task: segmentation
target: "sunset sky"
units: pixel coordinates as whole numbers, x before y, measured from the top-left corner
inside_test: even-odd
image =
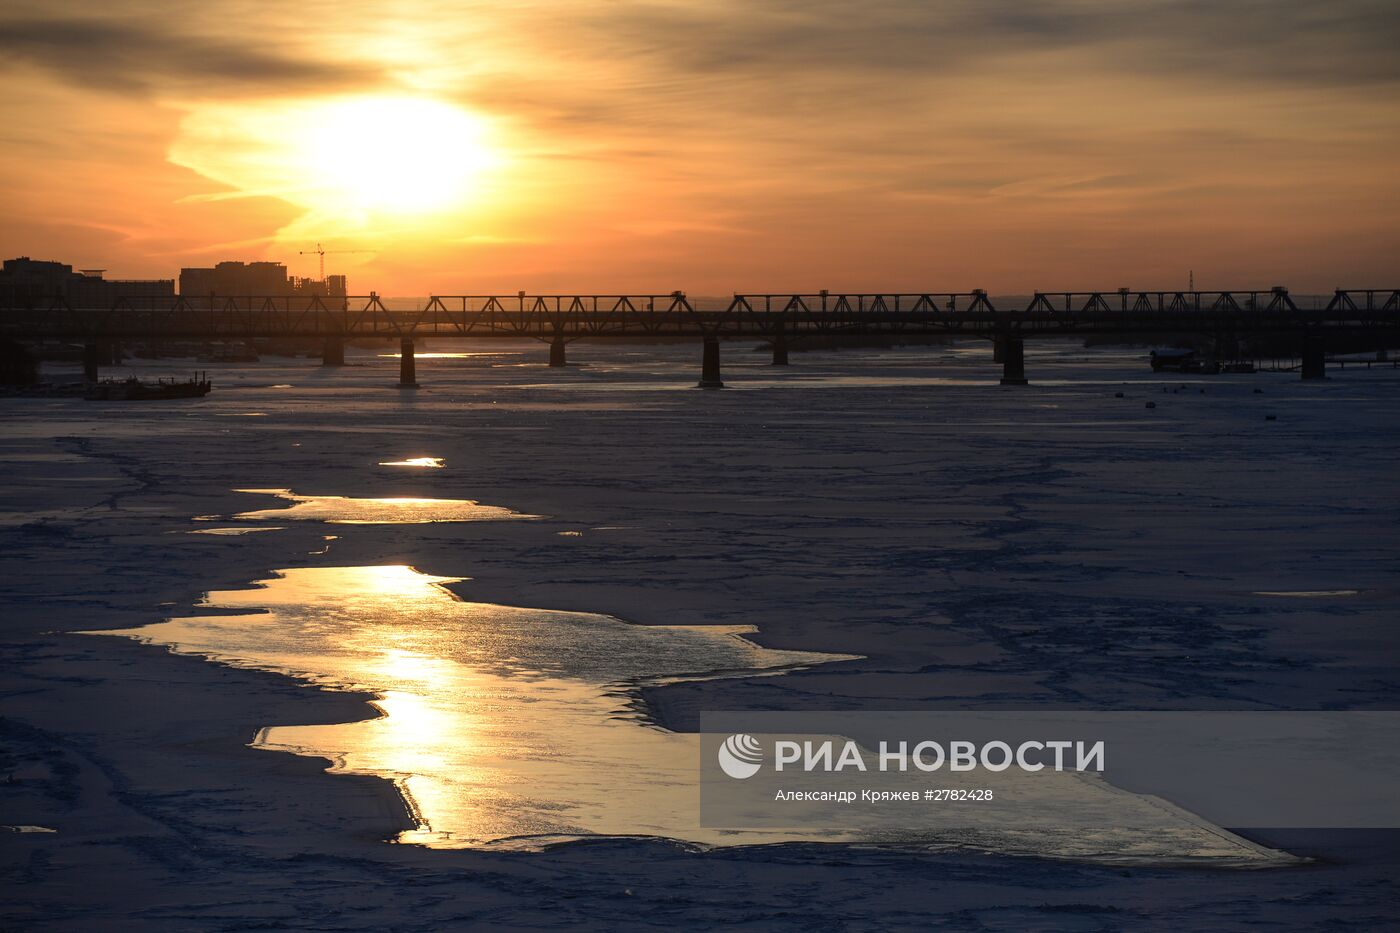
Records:
[[[394,295],[530,290],[631,291],[882,290],[1185,287],[1188,268],[1202,287],[1393,287],[1400,275],[1400,5],[1393,0],[1063,0],[1035,3],[1000,0],[697,0],[470,3],[421,0],[270,3],[251,0],[8,0],[0,17],[3,74],[0,255],[58,259],[123,277],[174,277],[179,267],[229,259],[282,259],[298,274],[315,275],[314,245],[367,252],[327,258],[328,270],[349,273],[352,291]]]

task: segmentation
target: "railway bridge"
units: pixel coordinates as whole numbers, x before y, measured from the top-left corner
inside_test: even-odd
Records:
[[[1053,336],[1200,334],[1224,344],[1262,335],[1285,336],[1298,348],[1303,379],[1323,377],[1328,338],[1374,340],[1377,348],[1400,341],[1400,289],[1345,289],[1296,301],[1286,287],[1263,290],[1203,291],[1038,291],[1022,301],[993,300],[986,291],[901,293],[785,293],[737,294],[725,299],[692,299],[680,291],[664,294],[576,294],[440,295],[402,305],[373,294],[341,298],[277,296],[123,298],[107,307],[75,307],[61,297],[0,307],[0,338],[12,356],[34,342],[55,340],[83,344],[86,378],[96,382],[103,347],[128,341],[307,339],[322,341],[324,365],[344,364],[344,342],[360,337],[400,340],[402,385],[416,385],[415,340],[428,337],[533,338],[549,344],[550,366],[564,366],[568,343],[593,338],[690,338],[702,342],[701,387],[720,387],[720,339],[753,337],[770,343],[775,365],[787,365],[789,344],[810,337],[963,335],[994,340],[1004,385],[1025,384],[1024,341]]]

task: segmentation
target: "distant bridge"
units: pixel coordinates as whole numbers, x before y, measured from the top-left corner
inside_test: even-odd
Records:
[[[995,339],[1005,384],[1024,384],[1023,341],[1038,336],[1199,333],[1227,342],[1259,334],[1296,335],[1301,351],[1304,378],[1322,376],[1325,338],[1331,335],[1373,337],[1378,341],[1400,340],[1400,289],[1340,289],[1300,306],[1285,287],[1266,290],[1037,292],[1015,307],[996,307],[986,291],[911,293],[800,293],[736,294],[730,299],[693,301],[684,294],[594,295],[541,294],[432,296],[405,309],[374,294],[341,298],[279,296],[124,298],[104,308],[76,307],[59,298],[0,308],[0,338],[16,343],[50,340],[81,342],[88,348],[88,376],[95,379],[98,344],[137,340],[197,340],[316,339],[325,341],[324,363],[343,364],[345,339],[398,338],[403,349],[401,383],[414,384],[414,339],[429,337],[506,337],[539,339],[550,344],[550,365],[563,366],[567,343],[590,338],[692,338],[704,341],[701,385],[719,385],[719,339],[759,337],[772,343],[775,364],[786,364],[789,343],[802,337],[960,335]]]

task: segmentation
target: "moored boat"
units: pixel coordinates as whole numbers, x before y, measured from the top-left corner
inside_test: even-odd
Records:
[[[160,379],[154,382],[144,382],[133,377],[122,381],[110,380],[89,385],[84,397],[89,400],[157,400],[201,397],[208,394],[212,387],[206,373],[200,372],[186,382]]]

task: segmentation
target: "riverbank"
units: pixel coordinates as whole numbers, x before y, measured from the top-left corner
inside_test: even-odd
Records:
[[[1147,929],[1188,913],[1229,922],[1243,902],[1259,917],[1377,917],[1393,888],[1385,855],[1241,878],[1147,869],[1128,878],[1106,867],[978,856],[784,850],[696,853],[666,842],[596,841],[532,855],[429,851],[380,843],[410,821],[387,781],[322,773],[320,762],[246,748],[259,728],[373,716],[362,695],[311,690],[274,675],[228,668],[119,640],[50,633],[129,627],[188,612],[206,590],[239,588],[279,567],[405,563],[428,573],[470,577],[452,589],[472,601],[611,614],[639,624],[756,624],[766,647],[863,655],[863,659],[776,678],[703,682],[645,691],[657,720],[686,731],[700,708],[1090,707],[1393,707],[1395,584],[1390,425],[1400,405],[1393,375],[1356,373],[1315,385],[1266,374],[1157,380],[1129,355],[1103,351],[1033,364],[1029,389],[1000,388],[984,347],[809,355],[785,373],[730,352],[723,393],[693,393],[694,347],[582,347],[572,356],[593,364],[550,373],[533,345],[482,364],[447,359],[420,372],[421,390],[395,390],[392,359],[330,371],[305,363],[225,368],[208,399],[153,408],[51,400],[4,401],[4,743],[20,777],[5,792],[7,823],[56,827],[58,833],[3,836],[7,922],[61,930],[134,919],[145,927],[317,926],[438,928],[464,919],[496,927],[759,919],[776,927],[893,915],[908,922],[1092,924],[1111,916]],[[291,521],[275,532],[238,536],[196,535],[195,515],[231,515],[267,505],[237,488],[290,488],[301,495],[465,497],[546,518],[530,522],[367,526]],[[380,461],[443,456],[442,470],[394,470]],[[1355,596],[1289,598],[1256,593],[1341,591]]]

